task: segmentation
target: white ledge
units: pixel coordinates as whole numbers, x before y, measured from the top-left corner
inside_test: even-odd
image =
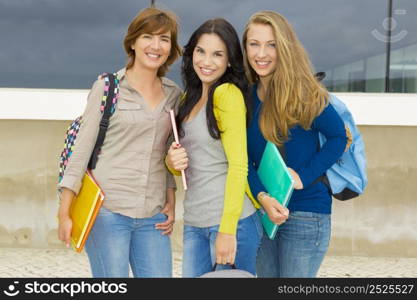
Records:
[[[1,109],[0,110],[0,119],[46,120],[72,120],[81,115],[84,109],[89,90],[29,89],[0,88]],[[377,93],[333,93],[344,101],[351,111],[357,124],[362,125],[386,125],[409,126],[417,126],[417,94]]]
[[[383,125],[406,126],[417,126],[417,94],[395,93],[333,93],[338,97],[346,104],[352,113],[357,124],[362,125]]]
[[[0,90],[0,97],[2,104],[2,108],[0,111],[0,119],[10,119],[53,120],[71,120],[82,114],[85,107],[89,90],[45,89],[17,89],[5,88]]]

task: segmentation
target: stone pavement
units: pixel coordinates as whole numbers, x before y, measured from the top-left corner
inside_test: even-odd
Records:
[[[78,254],[71,250],[67,249],[0,248],[0,277],[14,278],[23,277],[61,277],[65,278],[74,277],[90,277],[90,271],[86,253]],[[327,256],[324,261],[319,272],[318,277],[331,277],[335,278],[362,277],[368,278],[373,277],[381,277],[385,278],[390,277],[417,277],[417,258],[368,257],[346,256]],[[181,277],[181,254],[178,252],[174,252],[174,277]]]

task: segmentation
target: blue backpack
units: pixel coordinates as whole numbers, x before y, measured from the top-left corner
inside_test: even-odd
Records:
[[[361,135],[355,123],[352,115],[344,103],[333,94],[329,94],[331,103],[349,129],[352,138],[352,142],[348,149],[343,154],[337,162],[330,168],[326,171],[326,175],[323,179],[326,184],[330,189],[333,197],[339,200],[348,200],[358,196],[364,192],[368,182],[366,168],[367,163],[364,143]],[[326,139],[323,134],[319,133],[320,147],[325,143]]]

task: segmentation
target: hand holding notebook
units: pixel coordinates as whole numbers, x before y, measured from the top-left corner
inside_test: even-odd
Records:
[[[265,194],[258,195],[258,199],[262,206],[264,211],[266,212],[270,220],[274,223],[278,225],[282,224],[287,220],[289,216],[289,212],[288,208],[284,206],[276,199],[267,193],[263,193]]]
[[[279,202],[282,206],[286,207],[291,197],[294,187],[294,181],[290,173],[275,144],[267,142],[262,158],[257,171],[259,178],[269,194]],[[265,212],[261,220],[264,227],[265,231],[270,239],[274,239],[279,226],[270,220],[267,214]]]
[[[104,199],[104,194],[92,175],[88,170],[84,176],[82,182],[82,186],[77,196],[72,200],[70,211],[70,216],[73,222],[72,226],[71,243],[76,252],[80,253],[82,250],[88,237]]]

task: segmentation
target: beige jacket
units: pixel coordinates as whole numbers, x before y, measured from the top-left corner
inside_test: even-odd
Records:
[[[166,202],[166,188],[171,187],[175,188],[175,180],[165,167],[164,160],[168,147],[168,139],[172,131],[169,114],[171,108],[177,109],[181,93],[180,88],[173,82],[166,78],[162,78],[163,87],[166,97],[153,111],[149,108],[139,93],[128,84],[125,75],[125,69],[121,69],[117,74],[120,81],[120,88],[118,101],[115,113],[111,117],[105,140],[98,158],[97,166],[92,172],[105,194],[104,207],[114,212],[134,218],[141,218],[150,217],[160,212]],[[78,194],[81,185],[81,181],[85,171],[97,137],[102,114],[99,110],[104,90],[104,79],[99,79],[94,84],[89,94],[86,108],[83,114],[83,119],[72,155],[66,168],[63,179],[58,187],[66,187]]]

